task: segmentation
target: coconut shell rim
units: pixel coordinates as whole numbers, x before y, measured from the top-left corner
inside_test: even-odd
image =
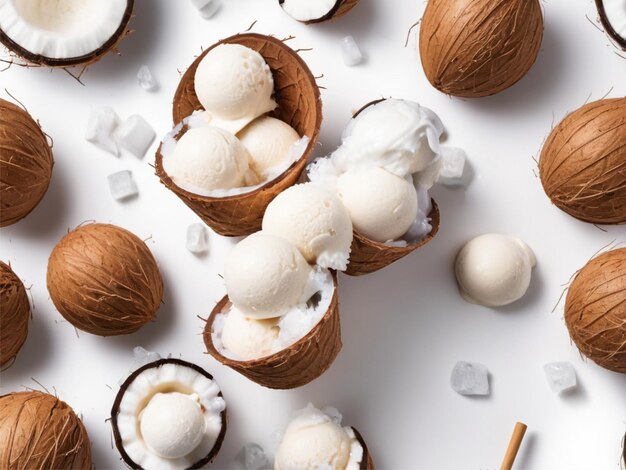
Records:
[[[119,26],[106,42],[98,48],[88,54],[80,56],[67,58],[53,58],[39,54],[32,53],[18,44],[12,39],[0,28],[0,42],[11,51],[22,58],[33,64],[51,67],[66,67],[92,63],[98,61],[114,48],[119,41],[123,38],[127,30],[128,24],[132,16],[135,0],[127,0],[127,5]]]
[[[289,15],[294,20],[307,25],[317,24],[322,23],[335,19],[336,16],[341,7],[347,0],[336,0],[335,4],[328,13],[319,18],[316,18],[308,20],[298,20],[294,18]],[[358,4],[359,0],[356,0],[343,14],[348,12]],[[282,6],[285,0],[278,0],[279,5],[284,12],[284,8]]]
[[[373,460],[365,441],[363,437],[359,431],[355,427],[351,426],[357,440],[361,446],[363,450],[363,455],[360,464],[360,470],[374,470]],[[371,465],[367,464],[371,463]]]
[[[121,402],[128,388],[140,374],[146,370],[153,368],[157,368],[167,364],[173,364],[190,368],[194,370],[210,380],[215,381],[214,377],[203,368],[195,364],[181,359],[171,358],[166,358],[151,362],[140,367],[131,373],[120,386],[113,403],[111,410],[111,424],[115,445],[123,460],[130,468],[137,469],[142,469],[142,467],[135,463],[126,452],[122,442],[117,419]],[[222,420],[222,424],[220,432],[209,454],[188,468],[189,469],[198,469],[203,467],[212,461],[217,455],[223,443],[225,437],[227,426],[227,413],[226,409],[220,413]],[[217,396],[223,398],[221,387]]]
[[[614,28],[607,15],[606,10],[604,6],[604,0],[595,0],[595,4],[600,18],[601,23],[605,30],[605,31],[614,42],[626,52],[626,37],[622,37]]]

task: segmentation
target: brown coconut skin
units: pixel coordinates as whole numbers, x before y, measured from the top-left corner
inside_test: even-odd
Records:
[[[363,457],[360,464],[360,470],[375,470],[375,468],[371,454],[362,436],[356,428],[352,427],[352,429],[358,442],[359,442],[363,450]]]
[[[626,373],[626,248],[607,252],[595,258],[580,270],[569,288],[566,301],[564,318],[571,337],[582,354],[606,369],[617,372]]]
[[[355,7],[359,2],[359,0],[337,0],[334,7],[325,15],[319,18],[301,22],[305,24],[313,24],[336,20],[337,19],[343,16]],[[278,0],[279,5],[283,6],[284,0]]]
[[[626,223],[626,97],[600,100],[587,104],[570,114],[554,128],[546,141],[542,150],[539,165],[541,182],[547,195],[557,207],[572,216],[583,221],[596,224],[619,224]]]
[[[54,161],[51,148],[45,135],[38,124],[27,111],[12,103],[0,98],[0,227],[4,227],[15,223],[25,217],[36,207],[47,191],[51,178]]]
[[[54,396],[38,391],[27,391],[7,394],[0,397],[0,467],[4,470],[47,469],[62,470],[89,470],[92,466],[91,443],[84,425],[69,405]]]
[[[0,367],[9,363],[14,359],[26,340],[28,331],[28,323],[31,313],[31,309],[26,290],[22,282],[9,266],[0,260]]]
[[[203,109],[196,95],[194,80],[196,69],[200,62],[209,51],[220,44],[240,44],[259,52],[263,57],[272,71],[275,87],[275,96],[278,106],[270,115],[289,124],[302,136],[307,135],[311,140],[302,157],[281,175],[258,189],[241,195],[218,198],[206,197],[191,193],[177,186],[164,170],[160,146],[157,152],[155,166],[157,175],[165,186],[172,191],[208,225],[218,234],[226,236],[245,236],[260,230],[264,212],[270,202],[280,193],[297,182],[317,142],[322,119],[322,113],[320,93],[310,69],[298,54],[281,41],[272,37],[251,33],[232,36],[217,43],[207,50],[196,59],[182,77],[174,98],[173,113],[173,121],[177,124],[197,110]]]
[[[161,303],[163,292],[163,282],[155,259],[144,242],[132,233],[122,228],[107,224],[90,224],[78,228],[68,233],[55,247],[49,259],[47,274],[47,285],[53,303],[66,320],[77,328],[92,334],[104,336],[131,334],[153,319]]]
[[[158,368],[166,364],[172,364],[193,369],[210,380],[214,380],[213,376],[200,367],[192,363],[178,359],[169,358],[160,360],[144,365],[135,371],[123,382],[114,401],[111,412],[111,423],[115,444],[123,460],[129,468],[136,470],[142,470],[142,467],[137,464],[128,454],[125,450],[119,429],[118,419],[120,404],[128,388],[139,375],[146,370],[153,368]],[[221,413],[222,423],[222,427],[214,445],[209,454],[188,468],[190,470],[204,468],[217,456],[223,444],[227,429],[227,409]],[[224,398],[221,390],[217,396]]]
[[[114,51],[122,40],[126,36],[131,32],[127,27],[132,15],[134,4],[134,0],[127,0],[127,6],[119,26],[113,35],[102,46],[88,54],[82,56],[67,58],[55,58],[33,53],[25,49],[15,42],[0,28],[0,42],[15,55],[23,59],[34,66],[59,67],[59,68],[79,65],[88,66],[98,61],[110,52]]]
[[[428,4],[422,19],[419,38],[419,48],[422,65],[427,78],[435,88],[446,94],[462,97],[472,98],[493,95],[512,86],[524,76],[535,62],[542,40],[544,24],[539,0],[429,0]]]
[[[266,387],[274,389],[290,389],[299,387],[309,383],[319,377],[332,365],[342,346],[336,274],[332,273],[335,289],[328,310],[322,318],[306,336],[287,348],[272,355],[258,359],[246,361],[240,361],[228,358],[222,355],[215,346],[212,339],[212,328],[216,315],[228,309],[231,304],[227,295],[215,306],[207,321],[204,330],[204,342],[208,353],[221,363],[233,369],[254,382]]]

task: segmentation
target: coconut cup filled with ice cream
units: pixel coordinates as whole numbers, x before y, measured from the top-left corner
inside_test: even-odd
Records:
[[[201,54],[184,74],[174,97],[173,116],[176,126],[164,139],[156,155],[156,172],[164,185],[171,190],[217,233],[227,236],[244,236],[258,231],[266,208],[273,198],[298,180],[316,143],[322,118],[320,94],[313,75],[298,54],[278,39],[247,32],[222,40]]]
[[[311,182],[336,193],[350,214],[354,230],[353,244],[346,273],[350,275],[364,275],[383,268],[423,246],[434,238],[439,228],[440,217],[437,205],[429,196],[429,190],[438,180],[442,164],[442,149],[439,143],[444,127],[434,112],[412,101],[388,99],[371,103],[356,113],[344,131],[340,147],[328,157],[319,159],[309,166],[308,175]]]
[[[326,407],[321,410],[309,403],[305,408],[297,411],[283,433],[281,440],[275,455],[274,470],[290,470],[294,469],[311,470],[322,468],[336,470],[374,470],[373,460],[362,436],[355,428],[342,425],[342,417],[338,410],[331,407]]]
[[[208,372],[194,364],[178,359],[161,359],[142,366],[131,374],[122,384],[114,402],[111,413],[111,422],[115,443],[126,466],[135,469],[177,470],[203,468],[214,459],[221,447],[226,431],[226,405],[219,386]]]

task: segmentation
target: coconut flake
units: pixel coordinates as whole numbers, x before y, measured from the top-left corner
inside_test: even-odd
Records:
[[[118,146],[113,137],[113,133],[119,124],[120,120],[115,111],[110,107],[104,107],[93,109],[88,119],[85,134],[85,139],[101,149],[116,156],[120,155]]]
[[[137,82],[140,87],[144,90],[149,92],[154,91],[158,88],[158,84],[155,79],[147,65],[142,65],[139,69],[137,73]]]

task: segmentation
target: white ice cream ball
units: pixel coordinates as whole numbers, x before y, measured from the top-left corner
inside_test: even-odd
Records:
[[[270,111],[276,107],[276,103],[272,98],[274,83],[271,70],[261,55],[254,50],[238,44],[221,44],[208,52],[197,67],[194,84],[197,97],[204,108],[213,118],[211,123],[219,127],[223,127],[234,133],[240,130],[257,117]]]
[[[200,405],[196,395],[188,395],[176,392],[157,393],[150,400],[140,415],[140,431],[146,446],[155,454],[166,459],[175,459],[183,457],[192,452],[200,443],[204,434],[205,423]]]
[[[415,187],[405,179],[397,176],[379,167],[371,167],[364,170],[345,173],[338,178],[337,185],[338,194],[349,213],[356,230],[369,239],[380,242],[396,240],[405,234],[417,217],[418,209],[418,199]]]
[[[535,255],[526,243],[516,238],[499,234],[486,234],[477,237],[468,242],[460,251],[456,260],[456,275],[460,290],[464,299],[469,302],[490,307],[495,307],[507,305],[521,298],[527,292],[531,279],[532,270],[536,263]]]
[[[275,343],[280,331],[277,319],[256,320],[248,318],[236,309],[231,309],[231,311],[226,315],[222,331],[222,343],[225,348],[238,356],[243,360],[248,360],[255,359],[267,356],[275,352]]]
[[[249,158],[247,151],[235,136],[229,132],[215,127],[208,126],[189,129],[184,133],[174,148],[173,154],[164,160],[165,170],[177,185],[185,188],[191,186],[204,191],[209,191],[219,189],[226,189],[243,186],[249,168],[248,164]]]
[[[272,168],[280,164],[288,157],[290,150],[294,143],[300,139],[298,133],[288,124],[278,119],[267,116],[263,116],[256,119],[242,130],[238,135],[240,140],[249,153],[251,158],[250,164],[252,168],[259,176],[263,176]]]
[[[276,318],[282,315],[294,306],[307,300],[302,298],[312,269],[295,246],[284,238],[259,232],[246,238],[237,244],[229,255],[225,267],[224,276],[227,293],[233,305],[248,317],[256,319]]]
[[[352,241],[352,223],[345,207],[336,195],[312,183],[307,183],[292,186],[280,194],[268,205],[263,220],[262,227],[264,232],[285,238],[295,245],[300,251],[308,262],[326,268],[345,270],[347,265]]]

